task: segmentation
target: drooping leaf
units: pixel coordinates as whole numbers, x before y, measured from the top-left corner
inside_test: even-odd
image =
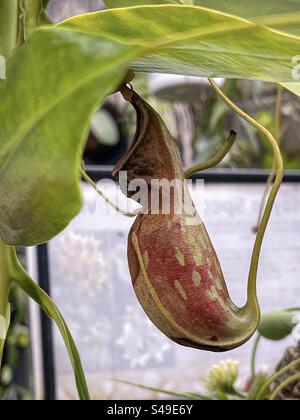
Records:
[[[5,244],[0,239],[0,330],[0,375],[1,373],[1,360],[7,331],[10,321],[9,291],[12,283],[16,282],[25,293],[29,295],[33,300],[37,302],[46,313],[57,325],[63,337],[74,370],[76,383],[81,400],[87,400],[90,398],[79,354],[69,329],[58,309],[47,294],[30,278],[19,262],[14,248]]]
[[[81,206],[81,196],[79,188],[79,178],[80,154],[88,129],[88,123],[95,109],[105,97],[120,81],[124,75],[125,66],[132,56],[137,54],[137,48],[114,41],[89,35],[61,29],[43,29],[37,31],[28,43],[19,49],[9,61],[7,71],[7,79],[0,82],[0,192],[1,196],[0,209],[0,233],[5,242],[25,246],[45,242],[61,231],[78,212]]]
[[[216,76],[228,78],[239,78],[256,79],[275,82],[293,82],[292,73],[293,66],[292,58],[300,53],[300,37],[281,33],[252,23],[245,20],[210,10],[195,7],[175,5],[161,5],[159,6],[144,6],[132,8],[107,10],[97,13],[73,18],[62,23],[64,27],[82,31],[86,33],[104,35],[128,44],[140,45],[151,52],[145,56],[137,58],[132,65],[133,69],[137,71],[152,71],[169,73],[186,74],[197,76]]]
[[[34,300],[48,316],[51,319],[55,322],[61,334],[68,352],[72,366],[74,371],[77,389],[81,400],[89,400],[90,398],[85,376],[78,351],[69,329],[65,321],[57,307],[48,295],[34,282],[23,268],[19,262],[14,248],[6,245],[1,242],[1,257],[4,252],[9,253],[10,258],[9,261],[9,272],[11,280],[16,282],[24,292]]]

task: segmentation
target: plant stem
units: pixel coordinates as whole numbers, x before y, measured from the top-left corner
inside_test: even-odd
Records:
[[[251,370],[252,380],[255,378],[256,374],[256,360],[257,352],[260,341],[262,337],[261,334],[258,333],[257,337],[255,339],[252,350],[251,355]]]
[[[16,47],[18,38],[18,12],[19,0],[0,0],[0,54],[7,58],[12,51]]]
[[[47,2],[40,0],[0,0],[0,53],[7,59],[12,51],[23,43],[26,42],[31,33],[41,24],[49,24],[50,22],[46,17],[44,7]]]
[[[264,127],[243,111],[236,105],[223,93],[212,79],[209,80],[212,86],[219,96],[237,113],[245,120],[256,128],[260,132],[264,135],[272,147],[276,161],[277,174],[265,208],[264,212],[257,234],[253,250],[249,272],[248,285],[248,298],[246,308],[248,304],[255,310],[259,310],[257,299],[257,276],[261,250],[266,231],[275,201],[283,179],[284,169],[283,162],[279,147],[272,134]]]
[[[277,397],[286,387],[295,382],[300,381],[300,373],[298,373],[288,378],[279,385],[272,394],[270,398],[271,401],[275,400]]]
[[[184,176],[187,178],[191,177],[194,173],[200,172],[206,169],[214,167],[220,163],[226,156],[234,144],[236,140],[236,133],[232,132],[231,132],[225,143],[221,149],[213,158],[208,161],[194,166],[186,171],[185,170]]]
[[[43,0],[19,0],[19,45],[27,41],[32,32],[40,25],[45,24],[49,24],[50,22],[46,17],[44,8],[44,4]]]
[[[281,376],[293,369],[296,368],[300,367],[300,359],[296,359],[298,360],[294,361],[288,365],[272,376],[270,378],[264,385],[261,389],[256,398],[256,400],[260,400],[265,391],[276,381],[281,378]]]

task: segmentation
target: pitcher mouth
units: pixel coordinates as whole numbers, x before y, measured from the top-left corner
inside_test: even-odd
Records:
[[[131,89],[125,84],[120,91],[124,99],[132,104],[136,111],[136,131],[133,139],[127,152],[119,161],[113,169],[112,173],[113,177],[117,177],[119,173],[124,167],[128,162],[136,150],[139,146],[140,142],[143,137],[143,133],[141,133],[141,121],[142,113],[136,102],[139,100],[139,96]],[[145,130],[145,128],[142,129]]]

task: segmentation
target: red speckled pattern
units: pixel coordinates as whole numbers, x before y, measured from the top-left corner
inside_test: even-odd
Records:
[[[231,303],[216,254],[203,225],[191,226],[186,225],[183,217],[160,215],[140,216],[138,234],[139,242],[149,279],[162,304],[177,323],[191,333],[197,335],[205,336],[210,340],[228,336],[229,330],[228,321],[230,317]],[[198,273],[197,277],[201,280],[196,286],[193,280],[194,273]],[[178,260],[176,250],[180,252],[183,258]],[[197,264],[194,257],[196,253],[201,262]],[[218,336],[211,337],[211,330]]]
[[[257,308],[237,308],[230,299],[218,259],[204,226],[194,208],[192,201],[180,194],[181,188],[177,186],[171,192],[170,202],[172,209],[166,216],[163,211],[163,203],[158,202],[161,214],[155,214],[153,202],[156,196],[153,189],[148,190],[148,205],[144,205],[147,214],[140,214],[133,225],[128,242],[128,255],[130,272],[137,297],[149,317],[158,328],[174,341],[187,346],[214,351],[224,351],[235,348],[249,339],[254,332],[259,320]],[[131,180],[142,179],[150,188],[153,180],[180,181],[184,192],[188,192],[184,186],[184,176],[180,159],[176,147],[166,126],[155,110],[141,98],[127,87],[123,87],[123,96],[133,104],[137,113],[137,131],[129,151],[121,160],[112,173],[116,175],[121,171],[127,171],[129,184]],[[177,214],[177,203],[182,204],[187,213]],[[133,195],[128,191],[124,191],[129,198]],[[163,197],[163,189],[158,190]]]

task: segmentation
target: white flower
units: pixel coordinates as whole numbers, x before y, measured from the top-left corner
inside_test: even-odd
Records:
[[[212,367],[212,368],[204,379],[205,384],[208,390],[212,392],[216,392],[220,391],[225,393],[228,392],[232,392],[233,388],[238,376],[239,370],[239,362],[231,360],[226,360],[228,361],[223,361],[219,364]]]

